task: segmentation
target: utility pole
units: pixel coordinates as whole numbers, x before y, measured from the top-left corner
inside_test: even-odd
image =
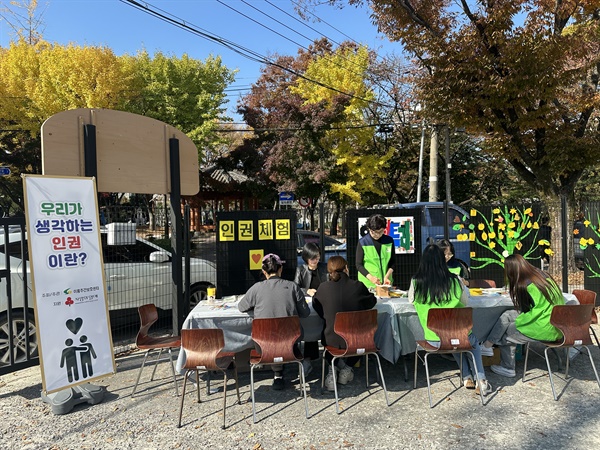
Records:
[[[446,199],[447,203],[452,203],[451,196],[451,187],[450,172],[451,168],[450,153],[450,130],[449,125],[445,125],[445,158],[446,162],[445,179],[446,195]]]
[[[437,177],[438,167],[438,125],[433,125],[432,130],[430,148],[430,164],[429,187],[429,201],[433,202],[437,201],[438,181]]]
[[[423,169],[424,144],[425,142],[425,120],[423,119],[422,123],[421,138],[419,158],[418,180],[417,191],[417,197],[416,201],[421,202],[422,179]]]

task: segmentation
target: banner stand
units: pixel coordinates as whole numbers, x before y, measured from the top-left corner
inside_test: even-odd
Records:
[[[68,413],[73,409],[75,405],[86,402],[91,405],[99,404],[104,398],[106,392],[106,388],[87,383],[83,384],[46,395],[42,392],[41,397],[43,401],[51,406],[52,412],[56,415],[60,415]]]

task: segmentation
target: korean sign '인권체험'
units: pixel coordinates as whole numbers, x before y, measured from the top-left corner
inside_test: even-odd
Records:
[[[99,378],[115,372],[115,368],[102,263],[96,189],[94,178],[71,178],[28,175],[23,178],[25,196],[27,232],[40,354],[43,389],[49,393]]]

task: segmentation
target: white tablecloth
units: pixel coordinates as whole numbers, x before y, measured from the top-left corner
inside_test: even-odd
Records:
[[[375,338],[381,356],[394,364],[401,356],[414,352],[416,348],[416,340],[423,339],[423,331],[414,307],[406,298],[379,298],[375,307],[378,311],[378,328]],[[216,305],[209,305],[203,301],[191,311],[183,324],[183,328],[223,328],[225,339],[225,351],[238,352],[255,347],[251,338],[252,318],[250,314],[238,312],[237,302],[222,303],[218,301]],[[499,316],[505,311],[514,307],[510,298],[497,294],[490,295],[471,296],[467,306],[473,307],[473,331],[479,340],[485,340]],[[309,303],[311,314],[306,318],[301,319],[305,341],[311,342],[320,340],[323,327],[323,322]],[[177,369],[180,373],[185,362],[185,352],[178,352]],[[564,294],[567,301],[572,301],[576,298],[571,294]]]

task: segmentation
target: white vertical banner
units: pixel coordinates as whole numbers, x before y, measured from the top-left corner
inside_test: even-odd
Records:
[[[40,353],[43,390],[50,393],[100,378],[116,372],[108,312],[101,247],[95,178],[76,178],[33,175],[23,176],[29,256]]]

